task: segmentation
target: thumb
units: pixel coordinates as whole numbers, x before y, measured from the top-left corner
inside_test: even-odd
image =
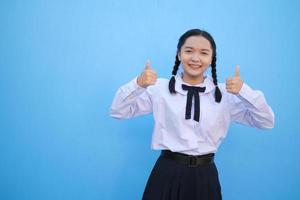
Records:
[[[149,58],[146,62],[145,67],[145,69],[151,69],[151,63]]]
[[[236,65],[235,70],[235,77],[240,77],[240,69],[238,65]]]

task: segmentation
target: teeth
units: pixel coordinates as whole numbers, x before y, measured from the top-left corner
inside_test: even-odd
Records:
[[[195,68],[200,68],[200,65],[190,65],[190,67]]]

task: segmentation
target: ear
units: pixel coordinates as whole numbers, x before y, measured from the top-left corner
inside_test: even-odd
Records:
[[[177,55],[180,62],[181,60],[181,56],[180,52],[181,51],[177,52]]]

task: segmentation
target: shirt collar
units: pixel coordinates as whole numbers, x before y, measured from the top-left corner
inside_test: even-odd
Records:
[[[182,74],[175,76],[176,83],[175,84],[175,88],[176,92],[177,92],[183,95],[187,95],[187,91],[182,89],[182,84],[185,84],[191,86],[202,87],[206,87],[205,93],[203,94],[208,93],[215,89],[215,86],[211,77],[205,76],[204,79],[203,83],[195,85],[187,84],[189,83],[184,82],[182,78]]]

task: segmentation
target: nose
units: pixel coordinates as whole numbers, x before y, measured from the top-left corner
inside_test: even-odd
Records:
[[[191,59],[193,62],[199,62],[200,60],[200,55],[197,53],[193,53]]]

